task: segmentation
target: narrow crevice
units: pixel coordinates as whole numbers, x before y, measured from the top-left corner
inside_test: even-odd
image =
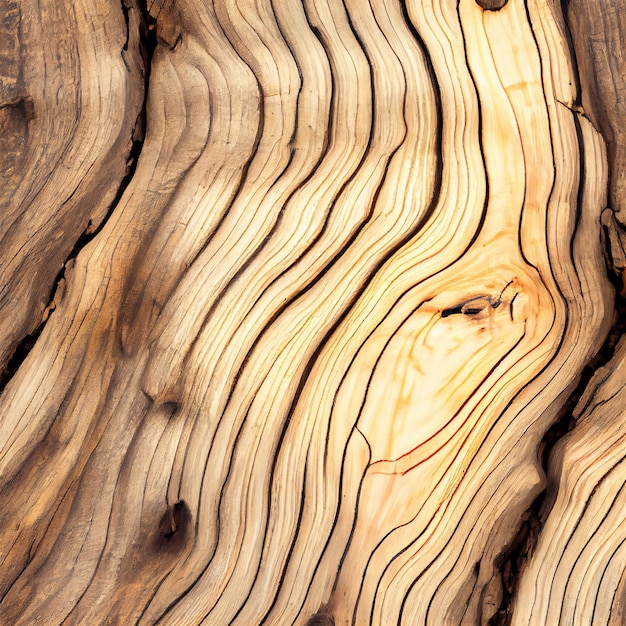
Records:
[[[126,4],[126,0],[121,0],[121,7],[125,23],[126,33],[126,38],[122,49],[127,52],[130,38],[130,27],[129,12],[129,8]]]
[[[68,255],[54,281],[41,322],[32,332],[27,335],[16,345],[10,358],[0,372],[0,395],[26,359],[40,336],[56,307],[57,298],[64,289],[66,269],[78,255],[83,248],[101,232],[111,217],[135,174],[139,157],[143,148],[145,135],[147,102],[151,65],[153,56],[157,44],[153,21],[147,10],[146,0],[137,5],[141,12],[140,29],[140,50],[144,65],[144,89],[142,106],[131,134],[132,145],[127,158],[125,175],[120,182],[118,189],[104,217],[95,228],[90,220]],[[123,0],[121,4],[128,29],[129,27],[128,8]],[[127,51],[128,37],[122,49]]]
[[[42,322],[38,327],[29,334],[24,337],[16,347],[12,355],[0,373],[0,395],[2,394],[6,386],[31,351],[45,326],[45,322]]]

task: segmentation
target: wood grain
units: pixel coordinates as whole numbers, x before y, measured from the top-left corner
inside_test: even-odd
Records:
[[[516,597],[513,624],[557,624],[561,623],[611,625],[624,623],[624,552],[626,533],[624,514],[624,387],[626,344],[621,338],[612,360],[596,372],[575,410],[576,427],[558,443],[550,461],[550,500],[546,503],[547,519],[536,550],[521,578],[519,592]]]
[[[144,70],[140,47],[141,10],[134,0],[125,0],[120,4],[101,1],[90,4],[4,0],[2,4],[0,63],[0,170],[4,173],[0,194],[0,273],[2,280],[0,287],[0,372],[4,371],[20,340],[38,327],[54,306],[53,287],[79,237],[95,232],[105,217],[129,168],[133,141],[141,138],[142,129],[138,123],[143,101]]]
[[[611,323],[614,295],[605,273],[599,216],[607,204],[608,165],[603,137],[577,106],[581,96],[560,3],[513,0],[484,8],[474,1],[374,0],[154,0],[144,8],[157,45],[151,58],[142,150],[131,179],[98,234],[70,261],[41,335],[0,396],[0,614],[7,624],[487,624],[500,608],[503,591],[499,564],[513,541],[524,512],[547,483],[536,453],[585,366],[603,343]],[[78,185],[116,180],[108,137],[125,137],[136,93],[121,80],[103,106],[85,112],[95,144],[53,188],[69,197]],[[70,25],[72,51],[63,65],[81,62],[98,85],[121,62],[119,48],[94,66],[88,62],[94,32]],[[45,228],[34,225],[38,240],[21,231],[1,247],[3,260],[13,258],[10,245],[32,245],[44,257]],[[58,202],[23,214],[60,231],[64,212]],[[112,194],[94,190],[96,199],[75,193],[87,216],[103,215]],[[118,24],[77,2],[75,10],[104,31]],[[62,124],[50,153],[62,154],[76,132]],[[35,159],[15,153],[12,166],[27,182]],[[139,21],[129,20],[129,49],[140,59]],[[4,268],[1,274],[16,302],[27,300]],[[55,78],[32,74],[40,89],[48,91]],[[85,228],[75,212],[67,242]],[[92,97],[98,86],[80,81]],[[18,337],[12,321],[0,327]],[[15,278],[25,290],[25,268]]]

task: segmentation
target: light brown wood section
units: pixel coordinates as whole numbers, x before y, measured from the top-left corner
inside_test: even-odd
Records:
[[[140,20],[153,32],[142,151],[129,184],[114,203],[110,192],[80,196],[85,217],[111,212],[100,232],[70,261],[41,335],[0,394],[0,622],[7,624],[277,624],[487,624],[502,606],[501,565],[527,508],[546,485],[538,454],[540,442],[610,329],[614,297],[604,267],[600,216],[607,203],[608,166],[603,138],[580,109],[577,74],[559,1],[497,2],[486,8],[472,0],[161,0],[127,7],[134,58],[140,59]],[[122,15],[76,2],[75,10],[91,27],[68,26],[74,51],[58,63],[85,66],[81,88],[107,105],[85,107],[85,123],[92,131],[64,177],[49,179],[58,200],[31,206],[23,215],[61,233],[65,199],[79,186],[115,179],[109,137],[124,136],[119,121],[131,119],[123,46],[89,57],[98,32],[112,46]],[[55,145],[33,134],[35,148],[58,159],[74,135],[65,125],[71,114],[59,108]],[[11,245],[31,245],[44,264],[48,234],[37,225],[14,236]],[[1,275],[17,303],[30,283],[25,270]],[[48,93],[55,79],[22,62],[24,78]],[[14,157],[25,183],[35,178],[33,156]],[[75,238],[86,226],[74,212]],[[11,317],[0,320],[3,332],[15,328]],[[40,20],[22,13],[22,29]],[[3,241],[2,261],[14,257]]]
[[[1,5],[0,40],[0,196],[0,375],[4,375],[10,358],[20,340],[38,327],[55,305],[50,296],[67,259],[80,236],[94,233],[105,217],[131,164],[133,140],[141,140],[143,130],[138,120],[143,100],[144,65],[140,52],[140,11],[135,0],[124,0],[117,4],[102,0],[91,3],[39,2],[32,0],[3,0]]]

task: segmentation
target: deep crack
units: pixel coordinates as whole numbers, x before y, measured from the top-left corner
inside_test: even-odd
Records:
[[[130,27],[129,12],[129,8],[126,4],[126,0],[121,0],[121,7],[123,15],[125,21],[126,33],[126,38],[122,48],[125,52],[128,48],[130,37]]]

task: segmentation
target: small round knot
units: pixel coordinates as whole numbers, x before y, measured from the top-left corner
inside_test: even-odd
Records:
[[[507,4],[508,0],[476,0],[477,4],[484,10],[489,11],[496,11],[501,9]]]
[[[159,523],[159,529],[156,535],[156,546],[168,551],[177,551],[183,547],[188,535],[191,523],[191,513],[187,504],[182,500],[177,502],[172,506],[168,506]]]
[[[335,626],[335,622],[333,617],[331,614],[324,612],[318,612],[310,617],[306,622],[306,626]]]

